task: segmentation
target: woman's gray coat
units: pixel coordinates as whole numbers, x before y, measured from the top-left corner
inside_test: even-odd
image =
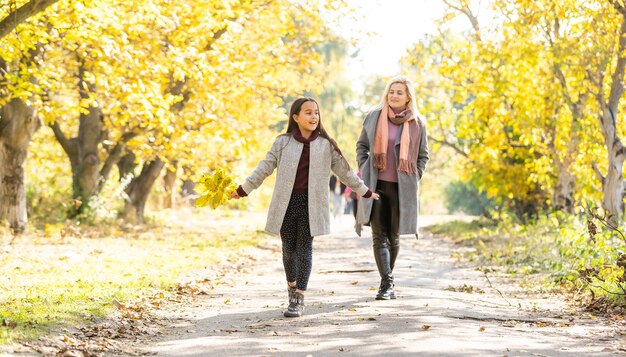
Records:
[[[321,136],[310,142],[309,176],[308,183],[308,198],[309,220],[311,236],[330,234],[329,191],[328,184],[331,170],[344,183],[361,196],[368,192],[368,188],[348,166],[343,158],[332,146],[328,140]],[[265,159],[260,162],[252,173],[241,186],[248,195],[253,190],[259,187],[266,178],[278,167],[276,181],[269,209],[265,230],[269,233],[278,235],[288,206],[295,181],[297,168],[304,144],[297,141],[290,135],[280,135],[275,140]],[[359,201],[372,201],[364,198]]]
[[[399,234],[417,234],[417,226],[419,210],[418,205],[418,199],[419,181],[423,174],[429,159],[429,153],[425,123],[422,118],[418,116],[419,134],[419,152],[417,156],[417,176],[398,172],[399,211],[400,213]],[[362,131],[356,146],[357,160],[364,183],[374,191],[378,180],[378,170],[373,167],[372,153],[374,145],[374,138],[378,119],[381,109],[369,113],[364,120]],[[369,224],[373,200],[359,200],[357,212],[357,232],[360,236],[360,229],[362,224]],[[395,167],[398,168],[400,141],[403,126],[401,126],[395,145]]]

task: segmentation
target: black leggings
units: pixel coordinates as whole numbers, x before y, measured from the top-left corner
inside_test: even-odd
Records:
[[[371,217],[371,224],[373,240],[373,246],[375,250],[382,249],[389,250],[390,256],[391,269],[393,270],[399,250],[399,206],[398,183],[379,180],[376,187],[376,192],[380,195],[380,199],[373,202]]]
[[[308,212],[308,194],[292,194],[281,228],[280,233],[282,243],[283,263],[286,276],[288,282],[292,282],[296,281],[296,288],[303,291],[307,289],[308,282],[312,268],[312,244],[313,238],[310,233],[309,217]]]

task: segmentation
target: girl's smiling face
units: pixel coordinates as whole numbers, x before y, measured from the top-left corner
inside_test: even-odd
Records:
[[[297,124],[303,137],[307,138],[317,129],[319,122],[319,111],[318,107],[316,103],[312,101],[308,101],[303,103],[299,113],[293,115],[293,119]]]

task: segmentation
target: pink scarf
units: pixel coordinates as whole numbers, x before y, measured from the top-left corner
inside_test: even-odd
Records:
[[[419,126],[412,112],[408,109],[396,115],[386,103],[380,113],[377,124],[374,141],[374,159],[373,166],[381,171],[385,171],[386,167],[386,157],[388,145],[388,120],[397,125],[403,125],[400,143],[400,157],[398,171],[408,175],[415,175],[417,171],[416,163],[417,159],[419,140]]]

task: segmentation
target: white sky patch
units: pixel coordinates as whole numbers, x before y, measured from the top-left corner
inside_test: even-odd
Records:
[[[442,0],[347,0],[355,9],[353,16],[341,20],[337,26],[339,34],[347,38],[358,38],[358,55],[348,61],[346,77],[351,80],[360,90],[367,78],[378,75],[389,76],[400,74],[399,60],[406,54],[406,50],[429,33],[435,34],[437,30],[435,22],[443,16],[446,6]],[[464,16],[459,16],[455,21],[460,29],[466,29],[470,27],[469,21]]]
[[[375,75],[394,75],[399,73],[399,59],[406,54],[406,49],[418,41],[428,33],[436,32],[435,20],[441,17],[445,8],[442,0],[351,0],[356,12],[353,19],[347,19],[339,25],[341,34],[347,37],[354,36],[358,38],[358,55],[349,61],[347,77],[354,80],[363,80],[367,77]],[[368,32],[372,36],[367,36]]]

